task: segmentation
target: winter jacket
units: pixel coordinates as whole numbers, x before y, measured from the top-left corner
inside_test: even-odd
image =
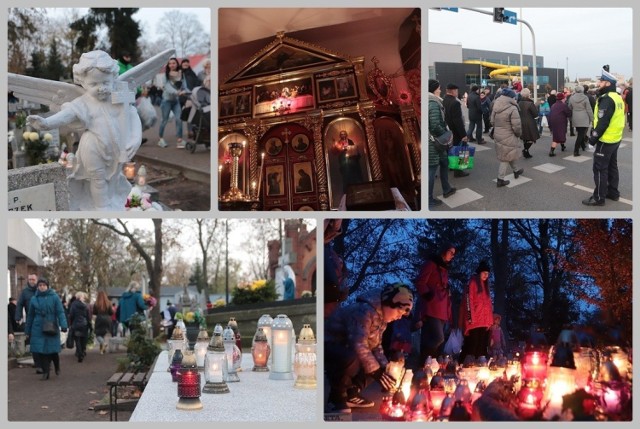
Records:
[[[443,103],[445,115],[445,120],[447,125],[453,134],[453,143],[456,144],[460,142],[466,135],[466,131],[461,106],[461,101],[452,95],[447,94],[443,99],[442,103]]]
[[[69,319],[71,328],[74,336],[79,337],[84,337],[88,336],[90,322],[91,318],[88,307],[85,303],[78,299],[76,299],[71,305],[69,311]]]
[[[433,256],[422,267],[415,281],[415,286],[420,298],[420,320],[424,320],[427,317],[431,317],[446,321],[451,321],[451,314],[452,316],[450,293],[448,282],[448,273],[447,264],[438,256]]]
[[[441,99],[432,93],[429,93],[428,116],[429,114],[429,134],[436,136],[440,136],[447,131],[447,126],[445,122],[445,118],[444,107]],[[429,141],[429,150],[428,154],[429,158],[429,166],[435,166],[439,165],[440,157],[447,157],[448,155],[442,151],[439,150]]]
[[[382,343],[382,338],[387,325],[383,318],[381,298],[381,290],[376,290],[359,296],[354,303],[337,308],[325,322],[325,344],[333,342],[333,347],[343,346],[355,352],[365,373],[369,374],[387,365],[388,361],[384,354]]]
[[[587,128],[591,126],[593,122],[593,110],[591,107],[589,99],[583,92],[576,92],[569,98],[568,106],[572,112],[572,121],[574,127],[585,127]]]
[[[93,313],[96,317],[95,324],[95,332],[96,336],[104,336],[111,331],[111,327],[113,310],[110,304],[106,312],[99,312],[94,304],[93,309]]]
[[[551,112],[548,118],[550,129],[551,127],[553,142],[562,143],[566,142],[566,134],[568,121],[571,116],[571,111],[567,105],[561,101],[557,101],[551,108]]]
[[[16,321],[20,321],[23,317],[23,313],[28,314],[31,299],[34,297],[37,291],[37,287],[35,284],[33,287],[27,283],[21,292],[17,302],[16,312],[15,315]]]
[[[119,303],[118,312],[119,316],[118,320],[122,323],[126,322],[130,319],[132,315],[138,312],[141,313],[148,308],[147,307],[142,297],[141,292],[137,291],[135,292],[125,291],[121,297]]]
[[[538,140],[540,136],[538,132],[537,120],[538,112],[534,102],[529,98],[522,98],[518,104],[520,114],[522,130],[521,139],[526,142],[534,142]]]
[[[522,133],[522,129],[520,115],[515,99],[505,96],[501,96],[495,100],[491,116],[491,122],[494,127],[494,138],[496,146],[497,159],[502,162],[508,162],[518,160],[521,156],[522,145],[519,139]]]
[[[52,354],[59,353],[61,349],[60,335],[47,335],[42,332],[43,324],[45,320],[57,321],[59,328],[65,330],[68,328],[67,322],[62,304],[60,299],[53,289],[50,288],[43,292],[38,291],[31,300],[24,333],[30,337],[30,351],[43,354]]]
[[[468,115],[470,121],[476,121],[482,119],[482,106],[479,93],[476,91],[474,92],[470,92],[467,99]]]
[[[468,335],[469,331],[476,328],[489,328],[493,323],[493,308],[490,295],[490,287],[488,279],[483,285],[478,274],[474,274],[471,278],[464,291],[460,307],[459,326],[465,336]]]

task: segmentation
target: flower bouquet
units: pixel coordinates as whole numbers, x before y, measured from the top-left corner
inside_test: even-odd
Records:
[[[137,186],[133,186],[126,200],[125,207],[127,211],[162,211],[162,207],[157,203],[151,201],[150,194],[144,192]]]
[[[206,327],[206,320],[204,316],[199,309],[195,311],[190,311],[186,312],[183,316],[183,320],[185,324],[189,325],[190,324],[196,324],[201,327]],[[177,317],[177,312],[176,317]]]
[[[143,297],[143,299],[146,305],[150,308],[155,307],[157,304],[157,299],[149,294],[144,294]]]
[[[53,141],[53,137],[51,133],[46,133],[41,137],[38,132],[26,131],[22,134],[23,144],[21,148],[27,155],[30,165],[37,165],[46,162],[46,158],[45,153],[49,147],[49,143]]]

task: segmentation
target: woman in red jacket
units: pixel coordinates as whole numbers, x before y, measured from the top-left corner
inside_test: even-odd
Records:
[[[444,243],[437,255],[433,255],[423,266],[415,282],[416,289],[419,295],[419,308],[421,328],[421,343],[420,347],[421,365],[428,356],[437,357],[441,346],[444,342],[444,327],[447,322],[451,322],[451,307],[450,290],[448,282],[448,266],[456,252],[455,246],[449,243]]]
[[[476,270],[476,274],[472,276],[463,294],[460,311],[459,326],[464,335],[463,347],[459,359],[463,363],[468,354],[477,357],[486,355],[488,351],[488,342],[489,340],[488,331],[493,322],[493,308],[490,293],[490,288],[489,277],[490,267],[488,263],[482,260]]]

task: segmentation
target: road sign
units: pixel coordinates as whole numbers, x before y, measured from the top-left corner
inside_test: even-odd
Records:
[[[516,12],[511,11],[507,10],[503,10],[503,21],[507,23],[516,25],[517,23],[517,16]]]

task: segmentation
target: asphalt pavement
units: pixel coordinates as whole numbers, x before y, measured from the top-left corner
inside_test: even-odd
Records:
[[[60,355],[60,375],[55,375],[52,368],[49,380],[41,380],[41,375],[36,374],[35,369],[29,364],[15,366],[14,362],[10,363],[7,375],[7,416],[9,422],[48,421],[74,421],[109,422],[109,411],[104,409],[105,401],[108,406],[108,389],[106,385],[107,380],[115,373],[118,366],[118,359],[126,357],[126,349],[122,347],[119,352],[100,354],[98,348],[87,349],[87,356],[80,364],[74,354],[75,350],[63,349]],[[132,411],[118,411],[118,421],[128,421]]]
[[[433,195],[445,203],[430,210],[435,212],[446,211],[573,211],[597,212],[608,211],[632,211],[632,132],[626,129],[618,152],[618,164],[620,180],[619,189],[621,196],[619,201],[606,200],[605,207],[591,207],[583,205],[581,201],[592,195],[594,184],[592,168],[593,162],[593,147],[576,157],[572,155],[575,139],[567,133],[566,151],[561,151],[560,145],[556,149],[556,157],[548,157],[551,141],[549,130],[545,128],[542,137],[531,147],[530,152],[534,157],[528,159],[522,158],[517,161],[518,168],[524,168],[524,173],[516,180],[511,172],[505,178],[511,182],[507,186],[498,188],[496,183],[499,163],[496,158],[495,143],[487,134],[482,134],[487,142],[485,145],[468,144],[475,148],[474,166],[468,177],[455,177],[453,172],[449,172],[449,183],[458,190],[455,194],[443,199],[439,176],[436,180]]]

